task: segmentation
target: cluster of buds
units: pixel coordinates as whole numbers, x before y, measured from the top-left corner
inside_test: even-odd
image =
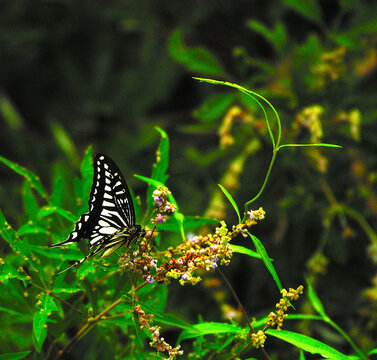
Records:
[[[139,244],[138,250],[137,248],[132,254],[126,252],[121,254],[118,260],[119,267],[123,271],[127,270],[131,270],[140,274],[144,279],[150,283],[154,283],[154,277],[151,275],[157,271],[157,264],[158,260],[153,258],[149,255],[150,251],[150,244],[144,240]]]
[[[321,55],[320,62],[313,66],[311,70],[316,76],[316,88],[322,88],[329,83],[337,80],[345,73],[346,69],[344,63],[344,59],[346,52],[346,48],[343,46],[329,52],[325,52]]]
[[[256,333],[252,333],[251,336],[252,343],[253,347],[258,349],[258,348],[262,347],[263,348],[265,343],[266,337],[265,333],[261,330],[260,330]]]
[[[178,279],[181,285],[189,284],[194,285],[201,281],[201,277],[196,275],[198,270],[213,271],[219,265],[228,265],[232,257],[232,250],[229,243],[232,238],[240,234],[246,235],[248,228],[254,225],[265,216],[264,210],[260,208],[257,210],[248,212],[248,216],[245,221],[235,226],[229,231],[225,222],[221,221],[221,226],[216,228],[215,232],[204,235],[193,236],[184,241],[175,248],[172,247],[162,254],[161,265],[157,267],[157,260],[150,256],[150,244],[144,240],[139,244],[139,248],[132,253],[125,253],[120,256],[119,263],[122,270],[129,269],[140,274],[143,278],[150,283],[157,281],[158,284],[167,283],[172,279]],[[155,202],[160,202],[163,193],[167,194],[171,193],[166,189],[160,188],[156,194]]]
[[[139,305],[134,307],[133,311],[136,316],[138,316],[140,327],[141,330],[145,328],[151,333],[152,341],[148,344],[152,347],[155,348],[157,352],[164,352],[164,351],[168,352],[169,358],[166,360],[173,360],[178,355],[183,355],[183,350],[180,350],[180,345],[174,348],[169,344],[165,341],[163,337],[160,337],[160,332],[161,328],[157,326],[150,326],[153,321],[153,314],[147,314],[143,311]]]
[[[321,121],[321,117],[324,112],[323,107],[318,105],[312,105],[304,108],[301,112],[297,114],[295,121],[293,124],[293,130],[297,135],[301,128],[306,128],[310,135],[310,143],[320,143],[323,136],[323,133]],[[311,148],[306,151],[307,155],[310,159],[314,167],[321,173],[326,173],[328,165],[328,159],[324,156],[322,154],[319,148]]]
[[[320,142],[321,138],[323,137],[323,133],[321,121],[321,117],[324,111],[323,107],[318,105],[313,105],[311,106],[305,107],[302,111],[298,113],[295,120],[293,124],[293,129],[296,133],[303,127],[307,129],[310,134],[310,138],[311,142],[316,143]]]
[[[356,141],[360,141],[360,133],[361,117],[361,113],[358,109],[354,109],[349,112],[342,111],[336,115],[335,119],[335,122],[344,123],[348,123],[350,127],[350,134],[352,138]]]
[[[118,260],[121,270],[129,269],[141,275],[143,279],[151,283],[155,281],[159,284],[168,283],[173,279],[178,279],[181,285],[190,284],[194,285],[202,279],[197,274],[197,270],[213,271],[219,265],[228,265],[232,256],[232,250],[229,243],[232,238],[240,234],[246,235],[249,228],[264,218],[265,214],[264,209],[260,208],[258,210],[252,211],[248,211],[246,219],[238,225],[233,226],[231,232],[224,221],[220,222],[221,226],[216,228],[215,232],[204,235],[193,236],[184,241],[175,248],[171,247],[164,252],[159,254],[159,261],[161,265],[157,267],[157,260],[150,255],[151,246],[148,240],[144,239],[139,244],[139,248],[132,253],[128,252],[122,254]],[[159,212],[154,223],[160,222],[159,216],[169,215],[176,211],[176,206],[167,201],[168,197],[171,193],[166,187],[159,186],[153,193],[153,200]]]
[[[181,285],[188,283],[194,285],[202,279],[198,276],[195,276],[194,272],[200,269],[204,269],[208,271],[215,269],[219,264],[224,265],[228,265],[232,256],[232,251],[229,242],[231,238],[225,222],[221,221],[221,227],[216,228],[215,234],[195,236],[185,241],[176,248],[176,252],[180,255],[177,259],[173,257],[174,251],[170,248],[170,260],[163,264],[159,269],[164,277],[179,279]]]
[[[282,297],[276,305],[276,312],[271,312],[268,317],[267,321],[268,327],[277,325],[277,330],[280,330],[283,324],[284,319],[288,317],[286,312],[291,305],[290,302],[298,299],[299,295],[303,293],[303,286],[301,285],[296,289],[290,288],[289,291],[282,289],[281,293]]]
[[[251,210],[247,212],[248,217],[246,219],[244,223],[247,228],[251,227],[257,224],[257,222],[264,219],[265,217],[265,212],[261,206],[259,209],[255,210]]]
[[[328,260],[326,256],[320,251],[316,251],[313,255],[308,261],[306,265],[309,270],[314,274],[325,274],[327,270],[328,262]]]
[[[166,221],[166,216],[169,216],[173,214],[176,210],[176,205],[168,201],[168,198],[171,193],[168,189],[169,188],[165,187],[159,185],[155,191],[153,192],[153,196],[154,204],[157,210],[157,214],[155,218],[151,220],[153,221],[151,222],[158,224]]]

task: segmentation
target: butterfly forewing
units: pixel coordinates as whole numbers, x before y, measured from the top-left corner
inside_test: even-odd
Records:
[[[93,183],[89,201],[89,211],[81,216],[76,224],[74,229],[66,241],[51,246],[60,246],[79,241],[84,238],[89,239],[89,247],[98,246],[108,239],[119,230],[135,225],[135,214],[131,195],[127,185],[118,167],[110,158],[105,155],[98,154],[93,161],[94,169]]]

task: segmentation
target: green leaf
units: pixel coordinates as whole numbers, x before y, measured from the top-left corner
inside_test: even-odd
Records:
[[[333,40],[334,40],[340,45],[345,46],[351,49],[360,48],[361,44],[360,43],[360,38],[369,34],[373,34],[377,32],[377,23],[375,17],[375,12],[370,10],[369,14],[370,14],[368,19],[364,19],[344,32],[340,33],[333,33],[328,36]]]
[[[280,291],[282,290],[282,286],[280,280],[272,263],[263,245],[260,240],[250,233],[248,231],[248,234],[252,240],[257,250],[265,264],[268,270],[272,276],[276,284]]]
[[[278,52],[282,51],[286,43],[287,38],[286,37],[286,32],[284,27],[282,23],[277,24],[273,30],[269,29],[265,25],[258,21],[250,20],[247,25],[253,30],[259,33],[265,37],[275,48]]]
[[[0,156],[0,161],[2,162],[15,172],[22,176],[30,183],[31,187],[35,188],[36,190],[42,197],[47,198],[47,194],[43,187],[40,180],[38,176],[34,174],[25,168],[5,158]]]
[[[204,103],[201,104],[200,107],[193,112],[193,115],[201,121],[204,122],[211,122],[216,120],[220,118],[232,104],[236,98],[236,94],[232,93],[226,93],[222,94],[216,94],[211,96],[206,99]]]
[[[231,244],[229,245],[234,253],[238,253],[247,255],[251,257],[257,258],[261,258],[261,255],[260,255],[256,252],[250,249],[246,248],[242,246]]]
[[[186,230],[189,230],[206,225],[208,225],[218,223],[218,221],[214,219],[197,217],[195,216],[185,216],[183,224],[183,228]],[[181,230],[181,225],[177,220],[175,217],[169,217],[166,222],[158,225],[158,229],[161,230],[173,232],[180,232]]]
[[[376,349],[372,349],[368,354],[369,355],[377,354],[377,347]]]
[[[27,275],[24,271],[20,272],[13,266],[6,261],[1,266],[1,262],[0,265],[0,279],[3,283],[4,280],[6,284],[8,279],[17,279],[23,281],[24,286],[26,287],[29,280],[31,280],[30,276]]]
[[[44,256],[50,259],[58,259],[63,261],[66,260],[76,260],[82,257],[83,253],[80,251],[71,247],[51,248],[43,247],[35,245],[29,245],[33,252],[34,252]]]
[[[3,238],[3,239],[7,241],[14,252],[19,252],[24,255],[27,255],[23,253],[24,248],[22,245],[23,241],[27,241],[26,240],[22,240],[18,238],[16,233],[15,231],[10,225],[5,218],[1,210],[0,211],[0,234]]]
[[[154,128],[160,133],[161,137],[160,143],[156,153],[156,161],[153,165],[152,175],[151,178],[158,181],[162,184],[164,184],[168,178],[166,172],[168,168],[169,156],[169,139],[167,135],[163,130],[158,127]],[[151,210],[153,207],[153,192],[155,188],[152,183],[148,188],[147,197],[148,206],[148,210]]]
[[[54,137],[59,147],[69,160],[75,167],[78,166],[79,162],[79,157],[75,146],[70,136],[69,135],[61,125],[55,122],[54,122],[52,123],[51,124],[51,129]]]
[[[74,215],[70,212],[56,206],[44,206],[39,210],[38,215],[38,216],[42,218],[53,214],[57,214],[63,217],[71,222],[76,222],[78,217]]]
[[[176,62],[184,65],[188,70],[196,73],[199,72],[207,75],[214,76],[224,76],[225,72],[219,62],[209,51],[204,48],[200,47],[191,48],[187,48],[183,42],[181,30],[178,29],[173,32],[170,38],[169,45],[169,52],[171,56]]]
[[[193,330],[193,326],[185,321],[174,315],[162,312],[156,311],[156,309],[143,302],[139,302],[143,310],[148,313],[153,314],[154,316],[153,320],[156,322],[169,326],[171,326],[189,330]]]
[[[315,143],[311,144],[284,144],[279,146],[278,149],[278,150],[285,147],[325,147],[338,148],[342,148],[342,146],[334,144],[324,143]]]
[[[28,218],[35,221],[38,218],[37,215],[39,208],[38,202],[33,192],[29,182],[25,181],[23,185],[22,192],[25,211],[26,214]]]
[[[284,330],[276,331],[278,330],[270,329],[266,331],[266,334],[273,336],[291,344],[305,351],[309,352],[313,354],[319,354],[324,357],[330,358],[333,360],[349,360],[349,357],[343,354],[331,347],[319,341],[302,334],[297,333]]]
[[[216,334],[226,333],[233,334],[240,334],[245,333],[244,329],[237,326],[225,323],[209,322],[205,322],[197,324],[191,326],[193,327],[189,330],[184,330],[180,335],[177,342],[179,343],[183,340],[197,337],[205,335]]]
[[[318,5],[317,0],[304,0],[306,1],[298,0],[283,0],[283,4],[299,13],[305,17],[317,23],[321,23],[322,22],[321,13],[320,9]]]
[[[23,122],[21,117],[17,110],[5,94],[1,94],[0,99],[0,111],[4,118],[8,124],[9,127],[13,130],[19,130],[21,127]]]
[[[238,218],[238,222],[241,223],[241,218],[240,213],[235,201],[228,191],[220,184],[218,184],[221,190],[227,198],[232,205],[237,214]]]
[[[92,185],[93,177],[94,172],[92,159],[93,155],[91,146],[89,146],[85,151],[83,159],[81,165],[82,187],[82,193],[81,198],[83,199],[83,203],[86,205],[89,199],[89,196]]]
[[[24,358],[32,352],[30,351],[22,351],[24,352],[11,353],[1,354],[0,356],[0,360],[20,360]]]
[[[304,352],[301,350],[300,351],[300,355],[299,360],[305,360]]]
[[[20,229],[18,229],[17,234],[19,236],[31,234],[45,234],[47,235],[51,233],[46,229],[40,226],[36,225],[31,222],[20,227]]]
[[[171,193],[168,197],[169,201],[176,206],[176,211],[173,215],[179,225],[180,232],[183,240],[185,240],[184,223],[185,216],[181,213],[179,212],[179,208],[177,203],[172,194]],[[134,174],[134,176],[140,180],[144,181],[151,185],[152,185],[156,188],[159,186],[165,187],[165,185],[159,181],[139,175]]]
[[[168,296],[168,291],[167,286],[166,284],[158,285],[156,283],[151,286],[145,287],[140,290],[145,290],[144,291],[140,291],[140,297],[145,303],[147,305],[151,308],[158,312],[162,312],[165,308]],[[138,295],[139,297],[139,293],[138,291]],[[146,294],[146,296],[142,295]]]
[[[50,204],[60,207],[62,206],[63,198],[64,186],[65,180],[64,173],[64,169],[62,165],[60,164],[56,164],[54,165],[53,176],[52,191]]]
[[[63,293],[68,294],[73,294],[75,293],[84,291],[84,289],[83,288],[69,287],[60,288],[54,287],[53,289],[53,293],[55,294],[59,294]]]
[[[146,177],[140,175],[134,174],[134,176],[138,179],[147,183],[154,186],[156,188],[159,186],[165,187],[167,186],[157,180]],[[178,210],[178,205],[172,194],[171,193],[168,197],[170,202],[177,206],[177,212]]]
[[[53,298],[45,293],[39,293],[39,299],[36,304],[37,311],[34,315],[33,321],[33,325],[34,343],[36,348],[39,353],[45,340],[47,333],[47,325],[48,317],[51,315],[52,311],[57,311],[58,309]]]
[[[308,293],[308,297],[311,303],[314,308],[322,317],[327,318],[323,305],[318,297],[315,292],[311,284],[307,278],[306,281],[306,282],[308,290],[307,295]]]
[[[281,123],[279,115],[273,105],[265,98],[259,94],[251,90],[249,90],[237,84],[224,81],[220,81],[218,80],[195,77],[192,77],[198,81],[205,82],[211,84],[225,86],[237,89],[237,90],[251,98],[256,102],[264,114],[265,120],[267,127],[271,140],[273,147],[275,147],[275,141],[267,114],[265,109],[260,100],[268,105],[273,112],[276,118],[278,125],[278,133],[277,144],[279,145],[281,137]]]
[[[157,157],[156,162],[157,163],[153,164],[152,178],[159,181],[163,183],[167,180],[168,176],[166,172],[168,168],[169,156],[169,140],[168,136],[165,131],[158,127],[154,128],[160,133],[161,137],[160,143],[157,152]]]

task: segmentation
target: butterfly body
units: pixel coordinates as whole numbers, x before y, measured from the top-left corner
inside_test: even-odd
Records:
[[[88,245],[89,249],[94,249],[86,257],[76,262],[63,272],[71,268],[80,264],[88,258],[102,252],[102,257],[108,257],[121,247],[125,245],[129,247],[135,243],[139,238],[145,236],[145,232],[140,225],[135,224],[135,214],[131,194],[121,172],[117,166],[108,156],[99,154],[95,158],[93,163],[94,167],[93,183],[89,200],[89,211],[80,216],[67,240],[53,245],[50,247],[58,247],[77,242],[83,239],[88,239]]]

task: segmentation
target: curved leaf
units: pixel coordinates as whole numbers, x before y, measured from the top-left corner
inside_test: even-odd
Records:
[[[250,256],[250,257],[261,258],[261,255],[254,251],[250,249],[246,248],[242,246],[231,244],[230,245],[230,246],[233,252],[236,253],[244,254]]]
[[[39,177],[30,171],[20,165],[13,162],[1,156],[0,157],[0,161],[2,162],[14,171],[25,178],[30,184],[30,185],[36,189],[36,190],[42,197],[47,198],[47,194],[41,182]]]
[[[280,280],[274,267],[263,245],[260,240],[250,233],[248,231],[248,234],[252,240],[257,250],[265,264],[268,270],[272,276],[274,280],[280,291],[282,290],[282,286]]]
[[[220,184],[218,184],[221,190],[227,198],[232,205],[237,214],[239,223],[241,223],[241,218],[240,213],[235,201],[228,191]]]
[[[183,330],[179,337],[178,343],[185,339],[194,338],[200,336],[214,334],[227,333],[231,334],[244,333],[245,331],[244,329],[237,326],[225,323],[209,322],[204,322],[197,324],[191,326],[193,327],[189,330]]]
[[[333,360],[349,360],[349,357],[341,353],[335,349],[326,344],[302,334],[297,333],[284,330],[276,331],[278,330],[270,329],[265,332],[269,335],[273,336],[289,343],[305,351],[309,352],[313,354],[319,354],[324,357],[330,358]]]
[[[214,76],[224,76],[225,72],[219,62],[209,51],[204,48],[200,47],[190,48],[186,47],[182,39],[182,32],[179,30],[175,30],[172,34],[170,38],[169,45],[169,50],[170,54],[174,60],[186,66],[188,70],[196,73],[198,72],[209,75]]]

